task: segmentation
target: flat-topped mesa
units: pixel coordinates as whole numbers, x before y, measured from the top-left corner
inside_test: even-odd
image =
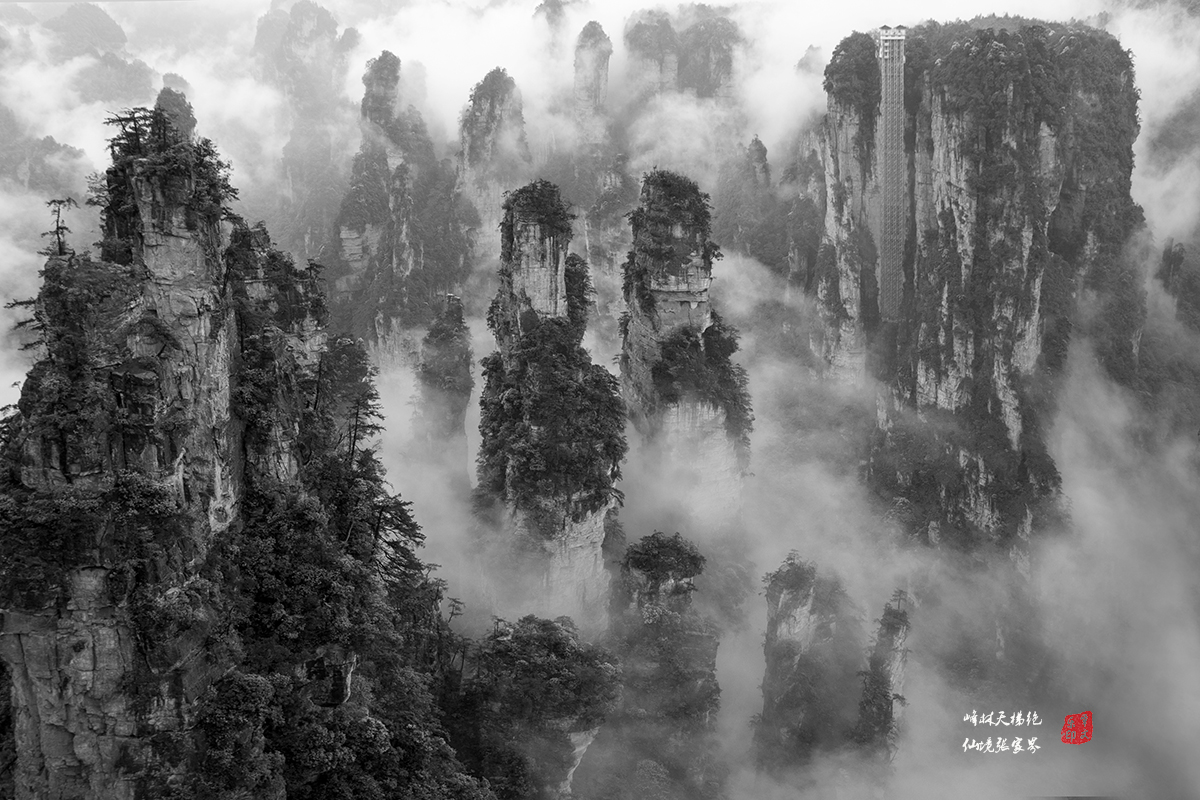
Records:
[[[779,775],[809,762],[818,752],[836,749],[844,745],[855,725],[860,688],[858,677],[866,640],[859,613],[836,577],[818,573],[816,567],[791,554],[780,568],[766,577],[767,625],[765,644],[766,668],[763,681],[763,711],[755,731],[756,760],[761,767]]]
[[[624,41],[629,54],[628,70],[631,74],[631,83],[642,92],[658,93],[676,91],[679,71],[679,38],[666,13],[661,11],[642,11],[630,16],[624,31]]]
[[[817,253],[805,277],[822,319],[811,339],[830,376],[851,383],[873,377],[888,388],[879,394],[879,421],[870,458],[870,479],[878,491],[912,504],[917,536],[928,542],[1000,548],[1027,572],[1029,539],[1054,519],[1059,479],[1045,444],[1050,381],[1065,363],[1073,319],[1085,322],[1111,375],[1128,381],[1134,369],[1144,303],[1140,279],[1125,246],[1143,217],[1130,195],[1133,142],[1138,133],[1137,98],[1130,56],[1110,34],[1072,24],[1049,26],[1009,19],[1002,30],[983,21],[852,34],[838,45],[824,74],[829,110],[797,155],[803,174],[813,177],[801,191],[824,221],[796,251]],[[1096,295],[1103,313],[1082,316],[1074,309],[1080,286]]]
[[[748,436],[752,420],[744,370],[730,359],[737,349],[737,335],[709,305],[713,260],[721,254],[709,237],[710,213],[707,197],[691,179],[658,169],[644,177],[640,206],[630,215],[634,241],[624,268],[624,296],[629,311],[622,321],[621,387],[635,426],[646,439],[661,441],[674,469],[689,469],[689,475],[677,477],[694,490],[687,512],[718,527],[729,521],[739,506],[740,482],[748,457]]]
[[[566,253],[571,234],[571,216],[555,185],[539,180],[507,195],[504,211],[499,289],[487,316],[500,350],[483,361],[485,382],[481,402],[478,494],[494,512],[491,523],[499,548],[513,555],[517,571],[534,574],[536,581],[513,580],[488,566],[489,580],[527,590],[522,606],[572,616],[589,636],[601,633],[606,618],[609,577],[606,569],[605,542],[612,534],[620,493],[615,487],[625,453],[624,414],[616,380],[581,347],[590,290],[586,261]]]

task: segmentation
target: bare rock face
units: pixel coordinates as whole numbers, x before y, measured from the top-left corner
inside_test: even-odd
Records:
[[[604,627],[609,582],[605,551],[620,495],[614,486],[625,451],[623,416],[615,379],[580,347],[585,324],[589,283],[585,261],[566,253],[571,234],[571,218],[554,185],[540,180],[513,192],[505,201],[499,290],[487,315],[500,349],[484,362],[478,492],[492,509],[493,542],[510,558],[513,569],[527,577],[515,584],[529,590],[523,606],[569,613],[589,636]],[[508,583],[512,578],[503,569],[488,579]]]
[[[999,547],[1023,570],[1030,536],[1054,517],[1058,478],[1041,435],[1049,409],[1047,383],[1064,362],[1077,290],[1095,296],[1107,312],[1104,321],[1087,322],[1113,375],[1130,374],[1143,304],[1122,248],[1142,216],[1128,195],[1133,140],[1137,133],[1136,100],[1129,63],[1116,40],[1095,30],[1030,26],[1015,32],[976,31],[965,25],[930,38],[922,28],[907,31],[902,100],[883,111],[877,41],[858,33],[841,42],[826,72],[829,111],[798,153],[800,192],[824,220],[815,240],[800,243],[795,253],[816,253],[799,268],[821,314],[811,340],[830,377],[855,382],[870,377],[883,382],[870,478],[882,492],[909,501],[909,522],[919,539],[935,545],[951,537],[968,546]],[[884,219],[897,211],[906,220],[903,241],[903,296],[897,322],[884,320],[880,312],[880,256]],[[885,202],[883,151],[900,138],[884,140],[897,124],[904,127],[899,201]]]
[[[746,462],[751,418],[744,370],[730,360],[737,347],[735,334],[710,307],[709,296],[713,260],[720,253],[709,237],[709,200],[691,180],[662,170],[649,173],[643,184],[640,207],[631,215],[634,243],[625,267],[624,293],[629,312],[623,323],[622,388],[634,424],[646,440],[662,447],[665,466],[688,470],[692,477],[676,484],[693,488],[692,508],[704,519],[718,526],[732,519],[740,503],[740,478]]]
[[[247,467],[280,478],[295,476],[297,427],[280,395],[275,423],[259,427],[252,460],[245,457],[246,430],[235,404],[242,353],[237,308],[254,300],[278,327],[276,362],[295,379],[314,367],[325,336],[316,319],[315,276],[297,271],[259,228],[221,226],[221,206],[233,193],[208,141],[193,142],[165,113],[140,110],[120,118],[115,163],[106,175],[104,262],[58,248],[47,263],[36,310],[46,356],[32,368],[23,389],[17,431],[4,458],[13,469],[4,488],[9,522],[0,606],[0,653],[12,677],[17,758],[15,784],[17,798],[133,798],[140,795],[157,765],[151,740],[187,731],[193,722],[194,702],[229,669],[208,639],[221,623],[209,601],[211,586],[198,572],[216,537],[237,523]],[[163,165],[162,146],[186,149],[193,159],[187,171]]]
[[[763,711],[755,735],[757,761],[764,768],[779,775],[809,762],[817,754],[843,747],[855,725],[860,686],[858,675],[866,642],[861,616],[845,593],[836,577],[820,574],[814,565],[801,561],[793,553],[778,570],[767,576],[766,670],[763,681]]]

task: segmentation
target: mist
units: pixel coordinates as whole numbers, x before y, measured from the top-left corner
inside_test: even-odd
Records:
[[[1004,592],[1000,585],[974,584],[939,563],[937,554],[905,547],[888,509],[862,482],[856,431],[875,414],[875,389],[831,384],[775,346],[755,323],[762,303],[780,301],[803,321],[815,313],[804,298],[786,295],[780,278],[748,256],[728,255],[714,270],[713,304],[742,331],[740,363],[748,369],[756,419],[734,547],[728,529],[688,516],[689,488],[654,470],[657,455],[639,446],[631,427],[621,520],[631,542],[656,530],[687,535],[719,568],[735,566],[747,576],[726,615],[717,668],[723,695],[718,730],[724,756],[735,766],[729,789],[734,799],[797,797],[795,783],[768,781],[756,773],[751,750],[752,719],[762,711],[763,638],[767,619],[760,581],[793,551],[842,579],[868,631],[896,588],[931,587],[942,609],[916,607],[899,748],[887,795],[903,798],[1082,795],[1187,796],[1200,788],[1200,732],[1188,713],[1200,707],[1200,546],[1196,522],[1200,515],[1200,453],[1194,433],[1162,429],[1139,400],[1104,377],[1086,341],[1073,343],[1049,437],[1071,521],[1033,552],[1031,578],[1045,646],[1057,656],[1058,695],[1034,707],[1046,723],[1036,733],[1052,746],[1066,713],[1095,712],[1097,735],[1091,746],[1022,756],[962,752],[962,738],[993,734],[963,724],[962,715],[1007,699],[973,697],[951,684],[922,653],[926,632],[955,607],[976,608]],[[1181,5],[1078,0],[1059,4],[939,0],[903,8],[873,0],[820,8],[780,0],[731,4],[744,39],[735,56],[734,97],[723,101],[669,93],[634,109],[623,30],[631,14],[648,6],[636,0],[568,3],[557,33],[529,0],[416,0],[389,10],[369,0],[326,1],[341,28],[360,32],[338,92],[352,131],[366,62],[386,49],[400,57],[407,102],[421,110],[440,156],[455,157],[460,116],[474,85],[493,67],[504,67],[519,86],[535,172],[549,152],[571,147],[570,102],[574,40],[586,21],[598,20],[613,41],[608,108],[627,122],[631,175],[658,167],[679,171],[714,193],[722,160],[733,147],[760,136],[776,173],[786,164],[805,125],[826,108],[821,71],[796,68],[812,47],[823,65],[838,42],[853,30],[996,14],[1083,20],[1114,33],[1133,54],[1141,100],[1133,191],[1158,250],[1167,238],[1192,241],[1200,227],[1200,145],[1171,133],[1200,101],[1200,20]],[[12,110],[29,139],[49,137],[83,152],[67,184],[82,206],[85,176],[107,163],[105,116],[129,105],[151,105],[166,72],[184,77],[202,135],[214,139],[242,193],[234,210],[252,220],[276,218],[283,187],[281,161],[297,113],[283,90],[260,77],[252,53],[257,19],[282,3],[207,0],[201,3],[99,3],[129,36],[122,55],[150,66],[153,92],[132,102],[85,101],[73,86],[98,57],[59,58],[45,29],[0,20],[10,46],[0,49],[0,104]],[[534,610],[520,588],[501,597],[480,588],[469,500],[446,489],[448,470],[474,475],[478,441],[480,370],[468,410],[466,464],[419,456],[414,444],[415,363],[386,363],[377,381],[386,420],[379,448],[392,485],[411,505],[426,537],[424,556],[470,610],[466,626],[481,629],[493,614],[511,619]],[[0,294],[6,302],[36,294],[47,197],[6,172],[0,175]],[[30,358],[10,329],[24,311],[0,311],[0,406],[15,402]],[[1153,260],[1142,265],[1151,321],[1184,352],[1200,340],[1172,322],[1175,308],[1154,278]],[[839,757],[821,760],[803,779],[822,792],[866,793],[854,777],[856,763]],[[481,230],[470,288],[491,292],[499,250],[498,231]],[[496,348],[482,316],[491,295],[466,297],[475,363]],[[94,212],[83,208],[68,219],[80,253],[99,236]],[[617,344],[591,333],[585,342],[595,361],[616,373]],[[336,158],[347,167],[360,143],[356,135],[335,143]],[[43,20],[66,8],[65,3],[27,4]]]

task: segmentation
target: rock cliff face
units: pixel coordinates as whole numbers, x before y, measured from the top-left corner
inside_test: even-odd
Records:
[[[862,617],[835,577],[819,574],[815,566],[792,556],[766,580],[767,626],[765,646],[766,666],[763,682],[763,710],[755,736],[757,759],[761,767],[780,774],[807,763],[814,755],[843,747],[855,726],[861,686],[858,676],[866,643]]]
[[[12,681],[18,799],[129,800],[142,797],[299,796],[335,785],[417,784],[441,797],[492,797],[461,771],[436,727],[419,671],[437,626],[438,593],[412,551],[421,536],[404,503],[382,489],[381,470],[368,441],[379,416],[366,353],[350,339],[327,339],[317,269],[300,270],[273,246],[263,227],[249,228],[225,206],[236,194],[211,142],[187,136],[175,123],[189,107],[172,104],[120,114],[102,192],[102,260],[71,252],[56,240],[33,312],[42,356],[28,373],[17,412],[0,426],[0,653]],[[399,774],[397,747],[420,751],[421,775]],[[418,716],[399,726],[387,715],[392,703]],[[384,679],[364,694],[360,666]],[[395,646],[400,616],[411,652]],[[322,743],[341,741],[337,760]]]
[[[470,271],[476,216],[456,187],[456,177],[449,164],[438,160],[421,115],[414,107],[400,108],[401,61],[386,51],[370,61],[363,79],[365,90],[361,110],[362,146],[353,163],[350,188],[341,204],[336,225],[340,247],[331,269],[334,318],[372,344],[377,363],[413,360],[417,346],[414,330],[431,322],[440,310],[447,293],[457,292]]]
[[[480,215],[482,230],[494,230],[499,222],[498,211],[501,207],[504,193],[514,189],[531,176],[531,156],[526,137],[521,97],[515,82],[503,69],[498,67],[490,72],[474,88],[460,122],[460,151],[458,157],[458,180],[461,191],[471,199]]]
[[[598,22],[591,21],[583,28],[576,42],[574,66],[574,106],[576,118],[582,121],[592,117],[602,117],[605,111],[607,97],[609,62],[613,49],[611,41]]]
[[[634,242],[624,269],[624,296],[629,310],[622,322],[621,386],[634,425],[646,440],[661,445],[667,465],[689,471],[673,482],[690,490],[689,512],[702,524],[718,527],[732,520],[740,503],[740,477],[746,464],[751,417],[744,370],[730,360],[737,347],[736,331],[726,326],[709,304],[712,264],[720,252],[709,238],[709,200],[691,180],[665,171],[653,171],[644,180],[640,205],[631,216]]]
[[[722,797],[724,776],[715,752],[715,727],[720,692],[715,673],[718,636],[715,624],[693,608],[694,579],[701,574],[705,561],[696,548],[677,534],[671,537],[657,532],[628,547],[622,563],[620,577],[614,589],[611,646],[621,660],[623,690],[618,708],[612,713],[576,773],[575,794],[586,798],[656,796],[702,798]]]
[[[124,798],[138,797],[156,760],[152,740],[188,729],[194,723],[194,703],[229,667],[208,648],[219,623],[205,603],[199,569],[215,539],[237,521],[247,468],[283,478],[296,475],[296,422],[284,413],[258,431],[263,440],[248,460],[245,427],[234,408],[243,337],[254,333],[238,326],[238,303],[258,301],[279,319],[278,364],[294,378],[313,368],[325,335],[315,323],[311,276],[296,273],[260,229],[221,230],[220,204],[231,193],[205,143],[184,142],[195,158],[189,171],[166,168],[154,143],[178,135],[163,116],[138,113],[124,119],[114,148],[123,157],[107,174],[105,249],[116,264],[59,250],[47,263],[36,313],[46,356],[33,367],[23,389],[16,436],[7,443],[14,468],[6,488],[7,541],[1,654],[12,673],[17,750],[17,797]],[[149,641],[146,619],[161,613],[191,614],[193,620],[176,635]],[[60,544],[51,557],[35,555],[43,527]]]
[[[884,213],[879,152],[883,146],[879,69],[873,37],[856,33],[839,44],[825,75],[830,108],[816,131],[801,146],[796,174],[804,201],[815,206],[824,223],[795,244],[793,265],[821,309],[812,344],[830,374],[853,382],[869,375],[888,386],[879,401],[879,420],[871,458],[871,481],[884,496],[904,499],[909,528],[924,541],[968,547],[997,546],[1022,563],[1030,534],[1052,516],[1058,478],[1041,438],[1047,416],[1047,382],[1061,365],[1075,318],[1096,338],[1111,373],[1129,372],[1136,355],[1141,300],[1131,265],[1122,261],[1122,246],[1142,218],[1129,196],[1137,96],[1128,55],[1113,38],[1093,30],[1026,25],[1015,32],[981,30],[959,23],[910,29],[904,71],[904,215],[907,220],[900,322],[883,323],[879,311],[878,250]],[[1077,316],[1075,292],[1097,296],[1104,319]]]
[[[555,185],[539,180],[510,194],[504,205],[499,291],[487,315],[500,350],[484,361],[485,386],[481,399],[481,443],[479,459],[479,489],[486,500],[495,503],[493,523],[499,530],[502,549],[517,554],[517,568],[533,574],[540,585],[529,599],[535,606],[573,617],[587,634],[597,633],[604,625],[609,579],[605,561],[605,540],[610,535],[620,494],[614,487],[625,452],[623,416],[615,379],[580,347],[585,325],[590,285],[585,262],[566,253],[571,234],[571,219]]]

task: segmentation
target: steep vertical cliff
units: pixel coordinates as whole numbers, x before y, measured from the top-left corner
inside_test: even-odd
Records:
[[[590,118],[603,117],[607,100],[609,62],[613,49],[611,41],[598,22],[590,21],[582,30],[576,42],[574,62],[574,109],[576,117],[585,128],[589,127]]]
[[[860,701],[858,721],[852,734],[852,739],[870,753],[890,760],[896,754],[900,712],[905,702],[902,695],[907,655],[905,645],[910,628],[908,613],[903,610],[904,594],[898,591],[892,601],[885,605],[863,679],[862,697]]]
[[[576,772],[576,794],[586,798],[722,798],[725,774],[717,758],[714,731],[721,696],[715,673],[718,638],[715,624],[693,607],[694,580],[702,573],[706,561],[694,546],[677,534],[671,537],[657,532],[628,547],[622,562],[620,577],[614,589],[611,647],[622,663],[622,691],[620,701]]]
[[[836,577],[818,573],[817,567],[791,555],[780,568],[766,577],[767,626],[765,645],[766,669],[763,680],[763,711],[755,731],[756,756],[759,766],[777,775],[807,764],[816,755],[845,747],[856,724],[861,685],[857,675],[862,667],[866,638],[860,615]]]
[[[514,189],[530,177],[531,156],[526,137],[522,100],[515,82],[504,69],[498,67],[490,72],[473,88],[469,102],[460,119],[459,129],[461,150],[458,155],[458,184],[462,192],[471,199],[480,215],[482,230],[494,230],[499,221],[496,210],[501,207],[504,193]]]
[[[353,161],[350,188],[342,201],[335,225],[339,242],[338,256],[329,260],[333,294],[332,310],[337,324],[369,341],[379,362],[413,358],[417,346],[415,330],[432,322],[448,293],[459,291],[470,270],[477,216],[456,186],[457,176],[449,163],[438,159],[420,113],[412,106],[400,109],[401,63],[392,53],[385,51],[368,63],[363,79],[365,89],[361,109],[362,146]]]
[[[737,349],[737,335],[709,305],[713,260],[721,255],[709,236],[710,218],[708,199],[690,179],[658,169],[644,177],[640,205],[630,216],[634,242],[624,269],[624,296],[629,310],[621,323],[623,341],[621,359],[622,391],[635,426],[645,439],[662,447],[666,461],[676,470],[686,465],[688,472],[672,479],[689,496],[687,511],[697,520],[716,527],[731,520],[739,505],[741,476],[748,458],[748,438],[752,420],[744,370],[731,360]]]
[[[1062,365],[1073,326],[1093,337],[1111,374],[1125,381],[1133,374],[1142,303],[1134,271],[1122,249],[1141,222],[1141,211],[1129,197],[1133,141],[1137,133],[1137,95],[1129,56],[1112,37],[1094,30],[1063,25],[1054,31],[1034,23],[999,32],[960,23],[909,30],[904,68],[904,211],[903,294],[898,322],[880,320],[878,252],[885,210],[879,155],[885,131],[877,121],[881,93],[876,41],[858,33],[840,43],[825,73],[830,110],[798,155],[805,200],[817,206],[825,223],[796,243],[795,254],[817,253],[802,269],[822,315],[812,343],[831,373],[849,381],[869,374],[889,387],[879,400],[879,421],[871,456],[871,482],[884,497],[906,500],[909,528],[924,541],[968,548],[997,547],[1022,563],[1030,535],[1053,518],[1058,477],[1041,437],[1049,410],[1049,382]]]
[[[40,335],[41,356],[27,375],[16,416],[4,420],[0,480],[0,653],[13,680],[17,798],[314,797],[384,785],[421,785],[439,797],[489,797],[459,767],[440,732],[428,693],[429,648],[439,631],[438,594],[413,554],[421,536],[404,503],[386,491],[369,439],[379,415],[366,354],[350,340],[327,341],[317,276],[273,248],[263,227],[249,228],[223,206],[235,193],[211,142],[191,137],[174,123],[187,108],[176,103],[116,116],[111,165],[96,198],[103,210],[102,260],[73,252],[58,239],[48,258],[31,325]]]
[[[501,547],[514,561],[515,570],[533,577],[516,585],[529,589],[527,604],[572,616],[587,634],[597,633],[604,625],[609,581],[604,550],[621,496],[615,486],[625,454],[624,415],[616,380],[581,348],[590,290],[586,262],[566,253],[571,234],[571,217],[554,184],[538,180],[508,195],[504,205],[499,289],[487,317],[500,349],[482,362],[485,385],[481,398],[481,436],[478,491]],[[491,569],[491,579],[502,583],[512,578],[508,573]]]

